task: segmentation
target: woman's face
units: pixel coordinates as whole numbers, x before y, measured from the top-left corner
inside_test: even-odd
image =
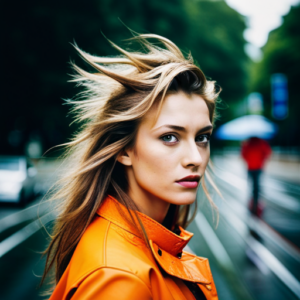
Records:
[[[208,162],[210,154],[209,141],[212,130],[212,125],[209,116],[209,112],[206,104],[201,96],[194,94],[188,95],[181,93],[167,95],[163,103],[161,111],[155,123],[157,109],[155,105],[145,116],[138,129],[135,144],[132,149],[128,149],[118,160],[126,166],[129,184],[129,195],[142,211],[146,212],[153,207],[168,208],[170,203],[179,205],[190,204],[194,202],[196,198],[196,193],[199,186],[199,182],[203,175]]]

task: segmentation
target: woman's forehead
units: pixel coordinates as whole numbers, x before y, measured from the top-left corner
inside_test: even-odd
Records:
[[[143,122],[142,122],[153,130],[154,130],[166,124],[171,124],[180,126],[194,125],[198,127],[210,125],[209,111],[207,106],[205,102],[201,96],[196,94],[188,95],[184,93],[178,93],[174,94],[167,95],[163,101],[159,114],[158,114],[158,105],[153,106],[145,116]]]

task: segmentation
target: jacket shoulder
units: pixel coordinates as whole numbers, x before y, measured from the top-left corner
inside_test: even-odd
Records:
[[[73,288],[77,286],[85,278],[99,268],[103,267],[104,260],[103,253],[105,231],[106,232],[110,223],[105,220],[96,216],[87,228],[80,240],[73,254],[68,266],[59,282],[60,286],[64,281],[64,285],[66,289]]]
[[[150,257],[146,253],[147,248],[140,239],[122,228],[99,216],[95,216],[94,220],[90,224],[83,235],[76,248],[68,266],[51,296],[50,300],[67,299],[72,296],[74,292],[78,294],[77,289],[83,284],[85,285],[97,281],[103,277],[108,278],[102,274],[113,274],[114,280],[120,277],[124,279],[120,283],[128,282],[131,277],[133,287],[137,284],[143,282],[141,286],[145,286],[145,291],[151,289],[149,273],[153,264]]]
[[[105,245],[104,260],[105,258],[105,266],[108,267],[117,269],[134,274],[140,278],[150,288],[149,274],[152,269],[156,267],[156,263],[150,248],[148,248],[143,240],[130,232],[129,232],[113,223],[110,223]]]
[[[123,299],[137,300],[142,299],[148,300],[153,299],[151,290],[147,286],[143,281],[134,274],[120,270],[107,267],[105,267],[95,271],[91,274],[79,285],[77,289],[73,291],[72,296],[72,300],[89,299],[97,300],[104,299],[108,299],[112,300]]]
[[[96,270],[104,267],[117,269],[137,275],[143,281],[148,281],[148,273],[151,267],[155,263],[151,254],[142,239],[127,231],[102,217],[96,216],[92,223],[88,227],[77,246],[69,265],[69,275],[70,281],[77,282],[84,279],[87,276]]]

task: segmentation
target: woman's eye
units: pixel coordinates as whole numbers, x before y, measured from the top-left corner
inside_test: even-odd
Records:
[[[196,142],[204,143],[208,143],[208,142],[210,139],[210,135],[206,134],[205,135],[201,135],[197,137],[196,138]]]
[[[177,141],[179,140],[173,135],[166,135],[160,138],[165,142],[170,143],[178,142]]]

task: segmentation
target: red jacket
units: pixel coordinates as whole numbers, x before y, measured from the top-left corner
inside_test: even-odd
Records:
[[[265,141],[259,138],[254,137],[247,140],[249,141],[244,142],[242,146],[241,153],[242,156],[246,162],[248,167],[248,170],[258,170],[262,169],[266,160],[270,155],[272,151],[268,143]]]

